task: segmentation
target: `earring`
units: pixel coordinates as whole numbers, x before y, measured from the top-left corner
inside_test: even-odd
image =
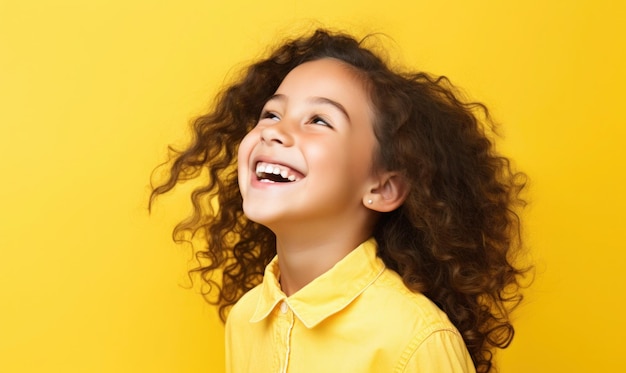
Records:
[[[368,199],[367,202],[369,205],[373,204],[373,200],[372,199]]]

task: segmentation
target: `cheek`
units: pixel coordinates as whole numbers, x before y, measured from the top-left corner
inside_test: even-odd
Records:
[[[241,141],[239,145],[238,152],[238,168],[240,169],[244,168],[247,169],[250,154],[252,150],[254,144],[253,137],[254,136],[253,132],[249,132]]]
[[[311,170],[321,170],[322,174],[328,176],[332,174],[345,172],[346,166],[344,153],[348,150],[341,144],[334,143],[329,141],[323,142],[310,142],[305,145],[301,149],[304,154],[307,163],[307,167]]]
[[[377,150],[376,142],[369,136],[364,136],[364,137],[350,144],[349,148],[346,149],[349,153],[346,163],[348,163],[349,171],[354,178],[361,179],[369,179],[374,173],[375,164],[374,166],[375,153]]]
[[[240,143],[238,150],[237,161],[237,166],[239,186],[242,193],[246,191],[241,189],[243,188],[245,189],[246,181],[249,176],[249,162],[251,153],[255,143],[253,139],[252,131],[244,137]]]

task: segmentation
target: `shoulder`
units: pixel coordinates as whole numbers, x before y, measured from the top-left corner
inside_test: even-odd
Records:
[[[450,330],[439,330],[431,333],[425,338],[416,337],[407,347],[404,351],[397,367],[396,371],[401,372],[426,372],[449,373],[475,373],[475,368],[472,359],[460,335],[456,331]]]
[[[474,372],[474,367],[471,358],[461,335],[443,311],[428,298],[420,293],[413,292],[405,286],[400,276],[392,270],[386,269],[380,277],[373,285],[369,295],[380,304],[381,310],[401,330],[405,330],[407,338],[403,342],[402,353],[396,371],[455,372]]]
[[[405,286],[400,276],[395,272],[389,269],[386,269],[372,286],[369,292],[369,296],[375,301],[382,305],[384,311],[390,316],[401,319],[407,326],[411,326],[425,335],[438,330],[451,330],[456,331],[456,329],[443,311],[427,297],[421,293],[412,291]]]
[[[240,325],[244,322],[249,322],[251,318],[255,311],[261,292],[261,285],[257,285],[257,286],[246,293],[242,296],[232,308],[229,313],[226,323],[227,328],[231,327],[233,323]]]

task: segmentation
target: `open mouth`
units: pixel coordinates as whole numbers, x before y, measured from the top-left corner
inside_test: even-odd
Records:
[[[255,171],[257,179],[262,182],[275,183],[285,183],[297,181],[300,179],[299,173],[295,171],[288,167],[281,165],[262,162],[258,162],[256,166],[256,171]]]

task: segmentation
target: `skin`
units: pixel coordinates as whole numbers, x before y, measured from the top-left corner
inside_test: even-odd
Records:
[[[248,218],[269,228],[276,234],[281,286],[286,295],[291,295],[325,272],[370,236],[379,212],[392,210],[400,205],[406,193],[401,179],[397,174],[377,169],[373,161],[378,146],[373,129],[374,116],[367,91],[362,81],[349,65],[335,59],[322,59],[299,65],[286,76],[274,95],[266,104],[256,127],[247,134],[240,144],[238,158],[239,183],[245,213]],[[264,167],[269,166],[294,180],[287,182],[270,182],[263,173],[260,180],[257,174],[259,164]]]

